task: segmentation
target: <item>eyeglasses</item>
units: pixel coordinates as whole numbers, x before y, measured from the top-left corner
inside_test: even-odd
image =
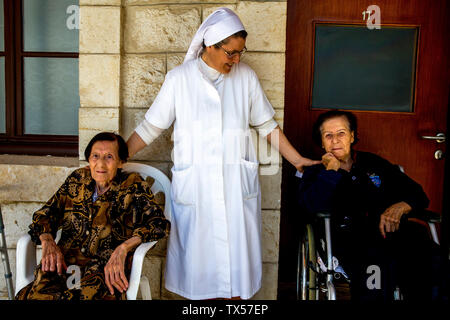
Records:
[[[349,134],[349,132],[342,130],[343,131],[339,131],[336,133],[327,132],[323,133],[323,138],[326,140],[332,141],[335,137],[337,140],[341,140]]]
[[[103,156],[98,155],[100,154],[93,153],[89,156],[89,160],[95,162],[99,160],[102,160],[106,162],[112,162],[116,160],[115,156],[111,154],[107,154]]]
[[[238,57],[242,57],[247,50],[247,48],[245,47],[240,51],[234,51],[230,52],[226,50],[221,46],[220,47],[225,53],[229,59],[231,59],[238,55],[240,56]]]

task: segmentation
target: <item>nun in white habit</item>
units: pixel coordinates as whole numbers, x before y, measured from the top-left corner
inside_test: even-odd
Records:
[[[246,50],[245,44],[247,33],[238,16],[228,8],[220,8],[212,13],[202,24],[193,39],[183,64],[169,71],[157,97],[128,141],[130,157],[150,143],[164,130],[174,124],[174,141],[171,196],[172,211],[171,232],[168,244],[165,279],[165,288],[189,299],[237,298],[250,299],[261,288],[262,268],[261,229],[261,196],[256,152],[250,134],[250,127],[254,128],[278,149],[283,156],[301,172],[303,167],[319,162],[302,157],[290,144],[273,118],[274,110],[265,95],[254,71],[239,60]]]

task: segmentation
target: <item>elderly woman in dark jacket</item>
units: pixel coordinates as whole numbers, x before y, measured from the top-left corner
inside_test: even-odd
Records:
[[[408,216],[414,211],[424,210],[428,205],[429,201],[421,186],[388,161],[372,153],[356,151],[351,147],[357,142],[357,128],[356,117],[350,112],[334,110],[320,115],[314,126],[314,139],[325,151],[321,164],[306,168],[300,183],[299,201],[301,208],[311,216],[317,212],[323,211],[332,213],[333,254],[339,259],[341,265],[351,278],[351,293],[353,299],[391,299],[393,270],[406,298],[416,299],[432,297],[426,275],[430,268],[430,241],[425,228],[421,225],[408,221]],[[378,289],[366,284],[372,273],[370,266],[377,266],[381,272],[381,285]]]
[[[35,271],[35,280],[17,293],[17,299],[58,300],[78,300],[101,299],[107,300],[124,299],[128,284],[127,278],[131,268],[132,251],[142,242],[154,241],[167,236],[170,228],[170,222],[165,219],[161,208],[156,202],[148,184],[136,173],[125,173],[120,169],[128,157],[128,148],[122,137],[113,133],[103,132],[95,136],[86,147],[85,156],[89,163],[89,167],[81,168],[74,171],[49,201],[39,210],[34,213],[29,233],[36,244],[42,244],[42,259]],[[66,270],[69,265],[79,266],[81,273],[80,283],[73,288],[68,288]],[[60,241],[56,245],[55,236],[58,228],[62,229]]]

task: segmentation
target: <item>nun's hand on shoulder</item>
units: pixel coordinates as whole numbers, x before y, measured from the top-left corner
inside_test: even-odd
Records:
[[[320,164],[322,162],[319,160],[314,160],[307,158],[301,157],[294,165],[299,172],[304,172],[305,167],[311,166],[316,164]]]

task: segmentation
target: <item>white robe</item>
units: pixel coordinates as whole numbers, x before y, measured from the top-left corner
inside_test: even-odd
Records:
[[[192,60],[169,71],[160,92],[145,116],[147,121],[159,128],[166,129],[174,122],[174,143],[172,177],[172,224],[167,253],[165,285],[168,290],[190,299],[206,299],[239,296],[245,300],[251,297],[261,288],[262,266],[261,233],[261,197],[256,153],[248,126],[257,126],[271,119],[275,113],[261,87],[255,72],[242,62],[233,66],[229,74],[222,75],[213,83],[199,71],[199,60]]]

